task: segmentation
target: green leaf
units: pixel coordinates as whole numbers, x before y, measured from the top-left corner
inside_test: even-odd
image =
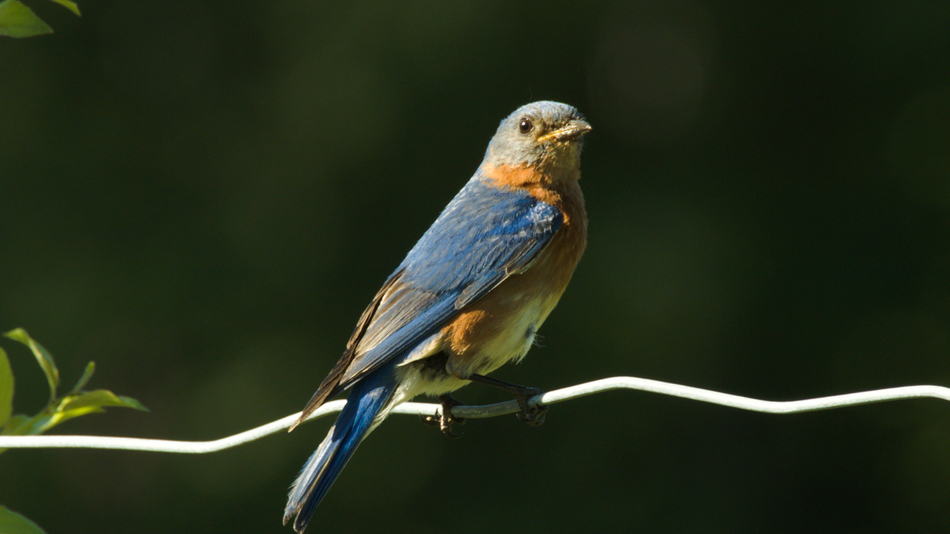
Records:
[[[92,413],[100,413],[104,412],[104,408],[93,406],[84,406],[73,409],[56,412],[36,418],[30,430],[30,434],[42,434],[54,426],[75,418]]]
[[[102,389],[89,392],[84,392],[66,397],[60,406],[59,411],[65,411],[74,410],[89,407],[99,408],[112,406],[121,407],[126,407],[145,410],[144,406],[133,399],[125,397],[120,397],[107,390]]]
[[[95,368],[95,362],[90,361],[87,365],[82,375],[79,380],[73,388],[70,393],[70,395],[78,393],[82,390],[91,378],[94,372]]]
[[[52,0],[52,1],[65,7],[71,11],[77,16],[81,16],[79,9],[77,4],[71,1],[67,0]]]
[[[56,401],[54,405],[47,406],[42,412],[32,417],[21,415],[16,415],[10,418],[6,427],[0,430],[0,435],[38,435],[64,422],[87,414],[105,412],[104,407],[122,407],[148,411],[143,405],[133,398],[117,395],[107,390],[96,390],[89,392],[79,392],[65,397]]]
[[[0,534],[46,534],[38,525],[22,515],[12,511],[3,506],[0,506]]]
[[[28,346],[35,356],[39,364],[46,375],[50,389],[50,402],[56,399],[56,389],[59,383],[59,373],[52,357],[47,350],[40,345],[31,338],[26,331],[21,328],[18,328],[4,334],[7,337]],[[3,0],[6,2],[13,0]]]
[[[71,419],[92,413],[103,413],[105,407],[124,407],[148,411],[143,405],[134,399],[128,397],[118,396],[107,390],[96,390],[89,392],[82,392],[68,396],[60,400],[54,409],[48,409],[31,419],[28,424],[20,430],[21,434],[35,435],[43,433],[55,426]]]
[[[5,36],[21,38],[53,33],[53,29],[37,16],[26,6],[17,0],[3,0],[0,4],[0,36]]]
[[[25,435],[24,429],[29,425],[31,419],[29,416],[22,414],[18,414],[11,417],[7,422],[6,426],[0,429],[0,435]]]
[[[56,421],[52,421],[55,414],[54,412],[47,410],[35,416],[30,417],[20,414],[13,416],[9,422],[8,428],[4,429],[3,434],[12,435],[37,435],[41,434],[56,424]]]
[[[130,397],[124,396],[115,396],[122,404],[116,406],[129,408],[147,412],[149,411],[148,408],[135,399]]]
[[[2,348],[0,348],[0,429],[2,429],[12,414],[12,405],[14,390],[14,378],[10,364],[6,354]]]

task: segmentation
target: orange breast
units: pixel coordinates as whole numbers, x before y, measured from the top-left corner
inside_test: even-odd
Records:
[[[576,180],[569,180],[554,191],[543,187],[547,200],[556,199],[555,205],[564,213],[564,222],[550,243],[524,273],[512,275],[485,296],[462,310],[458,317],[443,328],[443,350],[449,354],[448,372],[463,379],[473,373],[486,374],[507,362],[523,358],[533,341],[535,333],[556,305],[565,290],[586,246],[586,217],[582,196]]]

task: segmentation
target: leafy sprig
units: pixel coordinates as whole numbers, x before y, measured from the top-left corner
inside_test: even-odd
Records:
[[[29,37],[53,33],[53,29],[41,19],[27,6],[18,0],[1,0],[0,5],[0,36],[17,37]],[[77,16],[82,16],[77,4],[69,0],[50,0],[67,8]]]
[[[135,399],[116,395],[110,391],[102,389],[88,391],[84,390],[95,370],[95,362],[89,362],[75,386],[63,397],[59,397],[57,392],[60,382],[59,372],[52,356],[44,347],[31,338],[25,330],[19,328],[3,334],[4,336],[23,344],[33,353],[48,382],[50,393],[48,404],[34,416],[13,413],[14,378],[7,353],[0,347],[0,435],[38,435],[63,422],[90,413],[104,412],[106,407],[124,407],[147,411],[145,407]],[[42,529],[25,517],[0,505],[0,534],[43,534]],[[0,448],[0,455],[6,450]]]

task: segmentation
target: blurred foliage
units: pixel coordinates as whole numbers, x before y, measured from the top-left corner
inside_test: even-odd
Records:
[[[153,411],[146,419],[124,411],[82,421],[88,433],[178,439],[216,439],[300,410],[337,358],[360,313],[392,270],[476,168],[499,120],[523,103],[547,98],[573,104],[591,120],[582,166],[590,223],[589,247],[561,303],[540,331],[544,341],[521,364],[496,371],[497,378],[547,389],[612,375],[635,375],[781,401],[908,384],[950,383],[950,2],[552,1],[161,2],[84,2],[82,24],[59,23],[72,15],[47,1],[28,4],[57,30],[55,39],[0,40],[0,245],[0,320],[5,330],[22,323],[63,354],[57,362],[64,374],[79,375],[90,358],[101,364],[96,378],[139,399]],[[743,533],[950,532],[950,416],[939,401],[915,401],[785,417],[750,414],[648,395],[614,393],[554,406],[540,429],[523,428],[514,417],[468,423],[463,440],[448,440],[412,418],[393,416],[364,443],[315,515],[313,530],[435,532],[450,524],[459,534],[504,530]],[[260,532],[290,532],[279,524],[288,485],[331,423],[326,420],[231,451],[204,457],[109,451],[19,451],[0,468],[0,500],[55,532]],[[46,380],[18,374],[17,402],[46,403]],[[498,394],[472,385],[456,394],[465,403],[499,400]]]
[[[146,410],[137,400],[127,397],[118,396],[107,390],[84,391],[83,389],[92,377],[95,367],[93,362],[89,362],[76,385],[62,398],[58,398],[59,372],[49,352],[29,336],[25,330],[18,328],[3,334],[8,338],[18,341],[28,347],[35,357],[46,377],[50,392],[48,406],[32,417],[21,414],[13,414],[14,377],[6,352],[0,347],[0,435],[38,435],[67,420],[91,413],[105,412],[104,407],[124,407]],[[43,531],[28,519],[0,505],[0,534],[25,534]],[[5,487],[17,487],[23,482],[9,478],[5,480]],[[0,449],[1,455],[7,449]]]
[[[77,383],[64,397],[58,397],[59,373],[54,361],[49,352],[30,337],[25,330],[18,328],[3,335],[29,347],[47,378],[50,394],[48,403],[45,408],[32,417],[23,414],[11,415],[14,387],[14,379],[6,353],[0,349],[0,435],[38,435],[65,421],[87,414],[105,412],[104,407],[124,407],[147,411],[143,405],[130,397],[118,396],[107,390],[83,391],[95,370],[95,362],[89,362]],[[0,454],[6,450],[0,448]]]
[[[7,534],[44,534],[44,531],[37,525],[27,518],[0,505],[0,533]]]
[[[1,0],[0,5],[0,36],[15,37],[29,37],[53,33],[53,29],[40,18],[28,7],[18,0]],[[71,11],[77,16],[81,15],[77,4],[68,0],[50,0],[65,7]]]

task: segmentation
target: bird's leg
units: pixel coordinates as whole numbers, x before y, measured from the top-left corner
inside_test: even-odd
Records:
[[[465,405],[449,394],[444,394],[437,397],[441,402],[441,407],[433,416],[427,416],[419,415],[424,424],[431,426],[438,426],[445,435],[452,438],[459,438],[462,434],[456,434],[452,432],[452,423],[465,424],[465,419],[457,417],[453,417],[450,413],[452,407]]]
[[[524,422],[531,426],[540,426],[544,421],[548,407],[543,405],[529,406],[528,401],[531,397],[544,393],[545,392],[537,388],[518,385],[491,378],[477,374],[472,374],[466,379],[485,384],[505,390],[514,395],[522,411],[517,417]]]

